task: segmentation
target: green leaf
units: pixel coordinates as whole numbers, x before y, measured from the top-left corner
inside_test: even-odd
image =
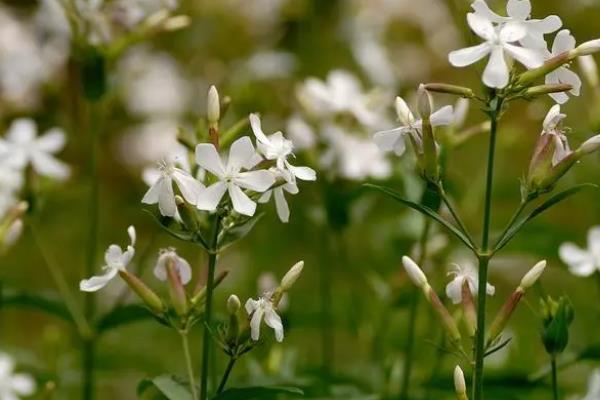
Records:
[[[96,328],[98,333],[102,333],[124,325],[142,320],[150,319],[154,318],[153,314],[144,306],[137,304],[129,304],[116,307],[101,317],[97,323]]]
[[[433,219],[445,227],[468,247],[475,251],[475,247],[468,237],[456,227],[444,219],[440,214],[428,207],[405,199],[398,193],[391,189],[373,184],[365,184],[366,187],[378,190],[386,194],[401,203]]]
[[[183,380],[172,375],[161,375],[151,379],[144,379],[138,384],[137,393],[139,398],[145,400],[194,400],[188,388],[188,384],[183,381]]]
[[[499,239],[497,243],[494,247],[494,252],[498,251],[508,244],[517,233],[531,220],[545,211],[572,196],[585,189],[591,188],[596,189],[600,188],[597,185],[588,183],[584,183],[572,187],[556,194],[537,207],[528,215],[520,219],[514,224],[510,228],[503,237]]]
[[[182,241],[200,244],[203,248],[208,249],[208,246],[203,238],[200,234],[194,235],[193,233],[182,231],[176,231],[170,228],[165,222],[165,220],[172,220],[165,217],[159,217],[149,210],[145,209],[143,211],[150,215],[161,228],[170,235],[177,239]]]
[[[0,300],[0,308],[5,307],[19,307],[28,308],[43,312],[60,318],[69,322],[74,322],[70,313],[64,302],[58,297],[53,295],[33,294],[24,291],[4,288]]]
[[[219,236],[218,241],[218,247],[219,251],[220,251],[231,245],[238,240],[246,236],[253,228],[259,220],[263,217],[264,213],[261,213],[251,218],[248,218],[230,228],[224,229]]]
[[[293,387],[282,387],[274,386],[270,387],[258,386],[253,387],[237,388],[233,388],[226,390],[212,398],[212,400],[240,400],[263,399],[272,397],[276,395],[283,394],[299,396],[303,396],[305,394],[301,389]]]

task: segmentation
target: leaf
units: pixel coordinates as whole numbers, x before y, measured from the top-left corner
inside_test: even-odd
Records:
[[[102,333],[124,325],[142,320],[154,318],[153,314],[144,306],[137,304],[130,304],[126,305],[121,305],[116,307],[101,317],[97,323],[96,328],[98,333]]]
[[[33,294],[18,290],[3,289],[0,299],[0,308],[8,306],[30,308],[55,316],[69,322],[74,322],[70,313],[63,301],[56,296],[52,295]]]
[[[219,251],[220,251],[231,245],[238,240],[246,236],[253,228],[256,224],[262,217],[265,213],[261,213],[253,217],[246,219],[240,223],[233,226],[233,227],[222,230],[224,231],[219,235],[218,242],[218,247]]]
[[[179,378],[172,375],[161,375],[151,379],[144,379],[138,384],[137,393],[139,398],[145,400],[162,400],[166,399],[171,400],[194,400],[187,386],[188,384]]]
[[[163,218],[159,217],[152,212],[146,209],[143,211],[150,215],[161,228],[166,232],[175,238],[186,242],[199,243],[203,248],[208,249],[206,242],[200,234],[194,235],[193,233],[180,231],[182,232],[176,231],[170,228],[164,223]]]
[[[402,198],[400,194],[388,188],[372,184],[365,184],[366,187],[378,190],[386,194],[401,203],[433,219],[445,227],[468,247],[473,250],[475,250],[474,245],[466,235],[436,212],[428,207]]]
[[[585,189],[590,188],[599,189],[597,185],[588,183],[584,183],[572,187],[556,194],[537,207],[528,215],[520,219],[514,224],[510,228],[503,237],[499,239],[497,243],[494,247],[494,252],[498,251],[508,244],[512,239],[524,226],[528,222],[545,211],[570,197]]]
[[[260,386],[253,386],[255,387],[233,388],[226,390],[212,398],[212,400],[239,400],[262,399],[274,396],[279,394],[283,394],[299,396],[303,396],[305,394],[301,389],[293,387],[284,387],[274,386],[270,387]]]

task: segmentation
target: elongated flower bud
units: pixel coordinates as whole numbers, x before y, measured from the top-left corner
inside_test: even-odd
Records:
[[[546,260],[540,261],[526,273],[524,277],[523,277],[519,286],[521,288],[525,291],[535,284],[540,277],[544,271],[547,265]]]
[[[176,194],[175,200],[178,211],[182,221],[185,226],[189,231],[194,232],[198,231],[199,225],[198,219],[196,211],[196,207],[189,204],[180,196]]]
[[[230,315],[236,314],[241,307],[241,303],[239,298],[237,295],[233,294],[231,295],[230,295],[227,301],[227,309]]]
[[[461,368],[457,365],[454,370],[454,382],[455,392],[458,400],[468,400],[465,381],[464,374]]]
[[[523,95],[526,98],[531,98],[547,94],[565,92],[567,92],[573,89],[573,86],[569,84],[546,84],[544,85],[532,86],[525,91]]]
[[[280,287],[283,291],[287,291],[291,288],[298,278],[302,272],[304,265],[304,261],[299,261],[285,274],[281,281]]]
[[[600,135],[596,135],[591,138],[587,140],[581,145],[577,151],[579,153],[582,155],[586,155],[596,151],[600,148]]]
[[[432,111],[432,102],[431,97],[423,84],[420,84],[418,89],[417,96],[418,100],[417,106],[419,114],[424,120],[425,118],[429,119]]]
[[[455,321],[452,317],[435,292],[427,283],[426,296],[433,308],[441,319],[442,324],[446,330],[452,343],[458,346],[461,339],[461,335]]]
[[[465,324],[467,328],[468,333],[470,337],[474,337],[476,332],[477,326],[477,313],[474,299],[469,286],[468,280],[465,279],[462,286],[462,300]]]
[[[207,99],[207,119],[210,124],[215,124],[219,122],[220,116],[220,103],[218,91],[213,84],[209,89]]]
[[[597,39],[589,41],[583,43],[576,48],[575,47],[574,53],[575,51],[576,56],[583,56],[592,54],[600,51],[600,39]]]
[[[189,311],[189,306],[187,297],[184,286],[182,282],[179,274],[175,266],[175,261],[172,259],[168,260],[166,265],[167,271],[167,276],[169,284],[169,293],[171,300],[173,306],[177,314],[181,316],[185,315]]]
[[[517,80],[517,85],[523,87],[529,86],[531,84],[536,80],[545,76],[551,72],[557,69],[566,63],[574,59],[578,54],[573,53],[573,51],[569,52],[568,51],[560,54],[548,60],[541,66],[527,71],[521,74]]]
[[[581,70],[585,78],[592,87],[597,88],[599,85],[598,67],[592,55],[585,55],[587,56],[582,56],[578,59],[580,64]]]
[[[402,262],[404,267],[409,277],[415,285],[423,289],[429,286],[426,276],[420,268],[411,258],[407,256],[402,256]]]
[[[451,94],[459,96],[466,98],[474,98],[475,95],[472,89],[466,87],[454,85],[443,83],[429,83],[424,85],[427,91],[432,92]]]
[[[240,324],[238,314],[241,308],[241,303],[237,295],[233,294],[228,297],[227,303],[227,309],[229,313],[229,321],[226,332],[226,343],[230,346],[236,346],[240,330]]]
[[[166,309],[161,299],[142,281],[136,276],[123,269],[118,272],[120,276],[127,284],[148,307],[155,313],[161,315]]]

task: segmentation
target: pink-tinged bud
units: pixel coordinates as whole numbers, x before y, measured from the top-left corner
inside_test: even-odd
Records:
[[[567,51],[557,55],[553,57],[548,60],[541,66],[527,71],[521,74],[517,80],[517,86],[526,87],[532,84],[536,80],[545,76],[549,73],[555,70],[574,59],[577,55],[572,52]]]
[[[583,75],[588,82],[592,87],[597,88],[599,85],[598,67],[592,55],[587,55],[579,57],[579,62],[581,69]]]
[[[454,370],[454,375],[453,373],[455,392],[458,400],[468,400],[467,393],[466,384],[463,372],[461,368],[457,365]]]
[[[574,52],[576,53],[576,56],[583,56],[592,54],[600,51],[600,39],[597,39],[589,41],[583,43],[576,48],[575,48]]]
[[[505,327],[508,321],[525,293],[524,288],[518,287],[510,296],[504,304],[492,323],[490,327],[488,332],[487,347],[491,346],[497,337],[501,334]]]
[[[525,291],[535,284],[540,277],[544,271],[547,265],[546,260],[540,261],[526,273],[524,277],[523,277],[519,286],[521,288]]]
[[[156,314],[161,314],[165,312],[165,307],[163,303],[159,297],[142,281],[136,276],[123,269],[124,270],[119,270],[119,275],[126,283],[147,306]]]
[[[474,337],[476,332],[477,326],[477,313],[474,299],[469,286],[468,280],[465,279],[462,286],[462,302],[464,315],[464,319],[467,330],[470,337]]]
[[[433,308],[441,319],[441,321],[449,336],[449,337],[454,344],[458,344],[461,340],[461,336],[458,328],[454,320],[433,289],[426,283],[426,296]]]
[[[429,83],[424,85],[426,90],[430,92],[435,92],[440,93],[451,94],[459,96],[466,98],[474,98],[475,95],[472,89],[466,87],[454,85],[443,83]]]
[[[559,179],[573,166],[578,159],[578,152],[569,152],[564,149],[562,151],[566,154],[557,163],[555,160],[555,153],[561,150],[557,148],[557,141],[555,135],[550,133],[543,133],[538,140],[533,156],[531,160],[525,184],[527,193],[543,193],[551,190]]]
[[[591,138],[587,140],[581,145],[577,151],[579,153],[582,155],[586,155],[596,151],[600,148],[600,135],[596,135]]]
[[[404,267],[408,275],[412,282],[420,288],[424,289],[424,288],[429,286],[426,276],[420,268],[412,259],[407,256],[402,256],[402,262]]]
[[[167,273],[167,277],[169,284],[169,293],[173,307],[178,315],[182,316],[188,313],[189,307],[187,296],[179,273],[175,265],[175,261],[173,259],[169,259],[166,265]]]

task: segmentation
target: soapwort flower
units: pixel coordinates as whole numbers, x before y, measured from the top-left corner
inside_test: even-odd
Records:
[[[188,262],[177,254],[173,248],[161,250],[153,272],[154,272],[155,277],[161,281],[167,281],[168,275],[167,266],[171,262],[180,279],[183,285],[189,283],[192,277],[192,270]]]
[[[36,389],[36,384],[34,380],[30,375],[22,373],[15,373],[15,362],[12,357],[4,353],[0,353],[0,399],[7,400],[18,400],[23,397],[32,395]]]
[[[567,63],[546,75],[545,80],[545,84],[568,84],[572,86],[572,89],[568,92],[572,95],[579,96],[582,83],[578,75],[569,68],[569,64]],[[557,34],[552,45],[551,51],[546,51],[546,59],[550,59],[564,53],[574,49],[576,43],[575,38],[571,35],[569,30],[564,29]],[[557,103],[562,104],[568,101],[569,97],[565,92],[561,92],[557,93],[551,93],[549,94]]]
[[[287,182],[268,190],[261,195],[257,201],[260,203],[267,203],[273,196],[277,214],[281,222],[285,223],[289,222],[290,212],[289,206],[285,197],[285,192],[294,195],[299,192],[298,185],[294,182]],[[276,169],[275,170],[271,169],[275,177],[282,175],[280,171]]]
[[[260,337],[260,326],[263,319],[268,326],[274,329],[277,342],[283,342],[284,334],[283,325],[280,317],[277,313],[271,299],[267,296],[262,296],[257,299],[259,300],[248,299],[245,305],[246,312],[251,316],[250,324],[252,341],[258,341]]]
[[[560,245],[559,250],[559,255],[562,261],[567,264],[570,272],[577,276],[586,277],[590,276],[596,272],[600,272],[600,226],[595,226],[589,229],[587,237],[587,248],[584,249],[571,242],[567,242]]]
[[[453,276],[453,279],[446,285],[446,295],[452,300],[453,304],[458,304],[462,302],[462,288],[464,283],[466,281],[473,296],[477,295],[479,286],[478,281],[478,273],[473,265],[465,261],[462,266],[458,264],[452,264],[453,269],[448,272],[448,276]],[[492,297],[495,293],[495,287],[488,283],[486,283],[486,293]]]
[[[80,290],[88,292],[94,292],[106,286],[120,271],[125,270],[126,266],[129,264],[135,253],[134,247],[136,239],[136,232],[134,227],[130,226],[127,230],[130,239],[130,243],[124,252],[121,247],[115,244],[111,244],[105,252],[105,264],[102,268],[105,272],[103,275],[91,277],[91,278],[82,280],[80,283]]]
[[[226,191],[229,193],[234,210],[240,214],[253,216],[256,209],[256,203],[241,189],[247,189],[261,193],[266,191],[276,182],[272,173],[266,170],[249,170],[259,163],[261,159],[256,152],[249,137],[245,136],[232,143],[227,161],[223,162],[214,145],[206,143],[198,144],[196,148],[196,161],[198,165],[216,176],[218,181],[205,189],[197,199],[197,209],[209,211],[215,211]]]
[[[452,65],[458,67],[465,67],[478,61],[489,55],[489,59],[483,74],[483,81],[486,86],[494,88],[503,88],[509,83],[509,69],[506,59],[507,55],[515,59],[528,68],[536,68],[541,66],[544,60],[541,51],[518,46],[515,43],[525,38],[528,32],[522,24],[507,23],[496,26],[488,19],[476,13],[468,13],[467,18],[469,26],[480,38],[484,39],[484,43],[474,46],[450,52],[449,60]]]

